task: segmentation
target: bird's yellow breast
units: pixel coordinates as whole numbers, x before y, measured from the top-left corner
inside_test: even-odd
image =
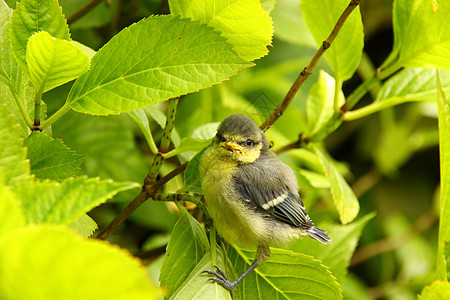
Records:
[[[200,161],[200,175],[202,184],[202,188],[208,209],[214,222],[215,227],[221,236],[226,240],[234,244],[241,246],[256,246],[269,235],[266,228],[267,224],[256,212],[248,208],[235,192],[232,181],[233,174],[236,169],[237,163],[231,160],[223,160],[215,153],[216,149],[213,147],[206,149]]]

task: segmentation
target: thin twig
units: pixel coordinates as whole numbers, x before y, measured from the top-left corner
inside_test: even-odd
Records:
[[[350,14],[359,4],[360,0],[351,0],[349,4],[341,15],[332,31],[328,37],[323,43],[309,63],[300,74],[286,95],[284,99],[281,104],[277,106],[277,107],[260,127],[263,130],[265,130],[271,126],[284,112],[290,104],[299,89],[309,76],[323,54],[329,48],[344,24],[346,20]]]
[[[99,4],[104,0],[91,0],[90,2],[85,5],[77,11],[67,18],[67,23],[70,24],[74,22],[82,17]]]
[[[97,239],[101,239],[103,240],[109,237],[109,235],[117,229],[136,209],[148,199],[153,197],[154,194],[164,185],[169,181],[185,170],[187,163],[184,163],[148,187],[149,188],[144,187],[140,194],[138,194],[108,225],[96,236]]]

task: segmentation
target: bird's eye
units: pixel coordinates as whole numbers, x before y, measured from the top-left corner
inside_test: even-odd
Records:
[[[246,142],[247,145],[250,146],[254,143],[253,142],[251,139],[247,139]]]

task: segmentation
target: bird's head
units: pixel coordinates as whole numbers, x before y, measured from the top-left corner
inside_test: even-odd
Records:
[[[221,123],[215,136],[213,145],[224,159],[231,159],[238,163],[251,163],[258,159],[262,152],[267,150],[269,148],[269,144],[265,135],[251,118],[242,114],[235,114],[228,117]]]

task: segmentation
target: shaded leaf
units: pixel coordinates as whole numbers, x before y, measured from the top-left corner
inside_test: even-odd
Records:
[[[334,106],[335,82],[334,78],[321,69],[320,71],[319,79],[311,88],[306,101],[306,117],[308,124],[308,131],[305,132],[306,136],[312,136],[322,129],[331,119],[333,116],[335,111]],[[341,90],[339,90],[339,108],[345,103],[345,98]]]
[[[303,19],[303,14],[300,8],[301,0],[277,0],[275,7],[271,14],[274,24],[274,30],[275,36],[288,42],[299,45],[314,48],[316,48],[316,43]]]
[[[208,250],[189,275],[173,294],[169,299],[177,299],[181,300],[188,299],[204,300],[217,299],[231,299],[229,291],[223,288],[223,287],[216,283],[209,282],[210,275],[201,273],[204,271],[213,269],[213,265],[211,253],[211,250]],[[219,248],[216,249],[218,254],[215,264],[221,268],[225,265],[223,261],[223,255]]]
[[[66,40],[70,40],[70,33],[64,16],[57,0],[22,0],[21,2],[17,3],[16,8],[13,12],[12,16],[11,33],[11,41],[15,56],[20,66],[27,72],[26,52],[28,40],[33,34],[42,31],[46,31],[53,37]]]
[[[37,178],[58,180],[62,180],[68,177],[78,175],[80,168],[79,168],[85,157],[68,148],[60,139],[54,139],[44,133],[36,131],[33,131],[23,144],[28,148],[28,158],[30,161],[32,174],[35,174]]]
[[[194,193],[201,194],[202,194],[201,182],[199,172],[199,167],[200,159],[202,155],[206,148],[205,149],[196,154],[189,162],[185,170],[184,176],[185,180],[185,184],[183,190],[190,191]]]
[[[338,282],[342,284],[346,276],[350,260],[358,244],[359,238],[363,229],[367,223],[369,221],[376,215],[372,213],[367,215],[352,223],[345,225],[331,225],[320,227],[325,230],[332,240],[333,241],[326,245],[321,244],[314,240],[306,237],[292,242],[288,248],[296,252],[310,255],[318,259],[329,268],[333,275],[337,278]]]
[[[342,223],[346,224],[352,221],[357,215],[359,211],[359,203],[357,198],[348,184],[343,177],[338,171],[334,165],[325,155],[319,147],[313,144],[314,151],[318,156],[324,172],[330,182],[330,188],[333,199],[338,212]]]
[[[79,77],[87,71],[89,67],[89,58],[87,54],[76,45],[69,41],[53,38],[47,31],[41,31],[31,36],[28,41],[26,52],[26,58],[31,80],[36,90],[45,92],[72,80]]]
[[[148,166],[144,158],[138,148],[134,139],[133,130],[119,117],[94,117],[79,113],[69,112],[62,118],[55,123],[54,130],[54,136],[62,136],[64,143],[69,147],[79,153],[87,154],[85,161],[82,165],[83,173],[91,177],[111,178],[115,181],[130,181],[141,182],[148,172]],[[129,200],[133,198],[137,195],[136,190],[119,194],[117,198]]]
[[[359,7],[357,7],[350,15],[330,47],[324,54],[334,71],[336,80],[340,82],[350,78],[353,74],[358,66],[361,59],[364,44],[363,27]],[[343,12],[350,2],[347,0],[306,0],[301,2],[301,7],[305,21],[318,46],[321,46],[323,42],[329,36]]]
[[[209,243],[203,228],[189,213],[184,212],[175,225],[165,254],[160,276],[161,286],[168,290],[167,297],[170,298],[175,291],[186,279],[203,257],[209,248]]]
[[[268,14],[263,8],[260,0],[193,0],[189,1],[177,0],[170,0],[169,3],[171,13],[177,15],[199,21],[212,27],[221,33],[233,47],[233,48],[244,60],[251,61],[260,58],[268,53],[267,45],[271,44],[273,31],[271,19]]]
[[[336,280],[326,266],[311,256],[280,249],[271,248],[272,255],[268,261],[258,267],[246,277],[237,287],[234,291],[238,299],[342,299],[340,287]],[[255,252],[236,248],[229,247],[228,256],[235,269],[235,274],[241,274],[249,265],[254,260]]]
[[[35,224],[44,223],[69,224],[73,222],[91,209],[105,202],[119,192],[138,187],[140,185],[133,183],[120,183],[109,180],[100,180],[97,178],[70,178],[63,181],[61,183],[49,181],[36,182],[31,185],[17,187],[15,191],[22,198],[22,206],[26,215],[27,222]]]
[[[76,81],[69,94],[67,101],[74,110],[95,115],[106,115],[129,111],[147,106],[175,97],[201,89],[220,82],[230,77],[249,64],[238,57],[220,35],[207,26],[168,15],[164,16],[152,16],[124,29],[103,46],[92,59],[91,69]]]
[[[149,279],[145,268],[127,252],[104,242],[85,239],[64,228],[56,226],[29,226],[28,227],[14,231],[0,239],[0,298],[6,300],[18,300],[33,299],[37,300],[58,299],[84,299],[88,300],[107,299],[156,299],[160,292]]]
[[[30,179],[30,166],[28,161],[26,161],[26,150],[22,145],[23,142],[21,136],[20,128],[15,122],[13,118],[9,113],[6,105],[0,105],[0,167],[3,171],[5,183],[6,186],[10,186],[22,184],[26,184]]]

